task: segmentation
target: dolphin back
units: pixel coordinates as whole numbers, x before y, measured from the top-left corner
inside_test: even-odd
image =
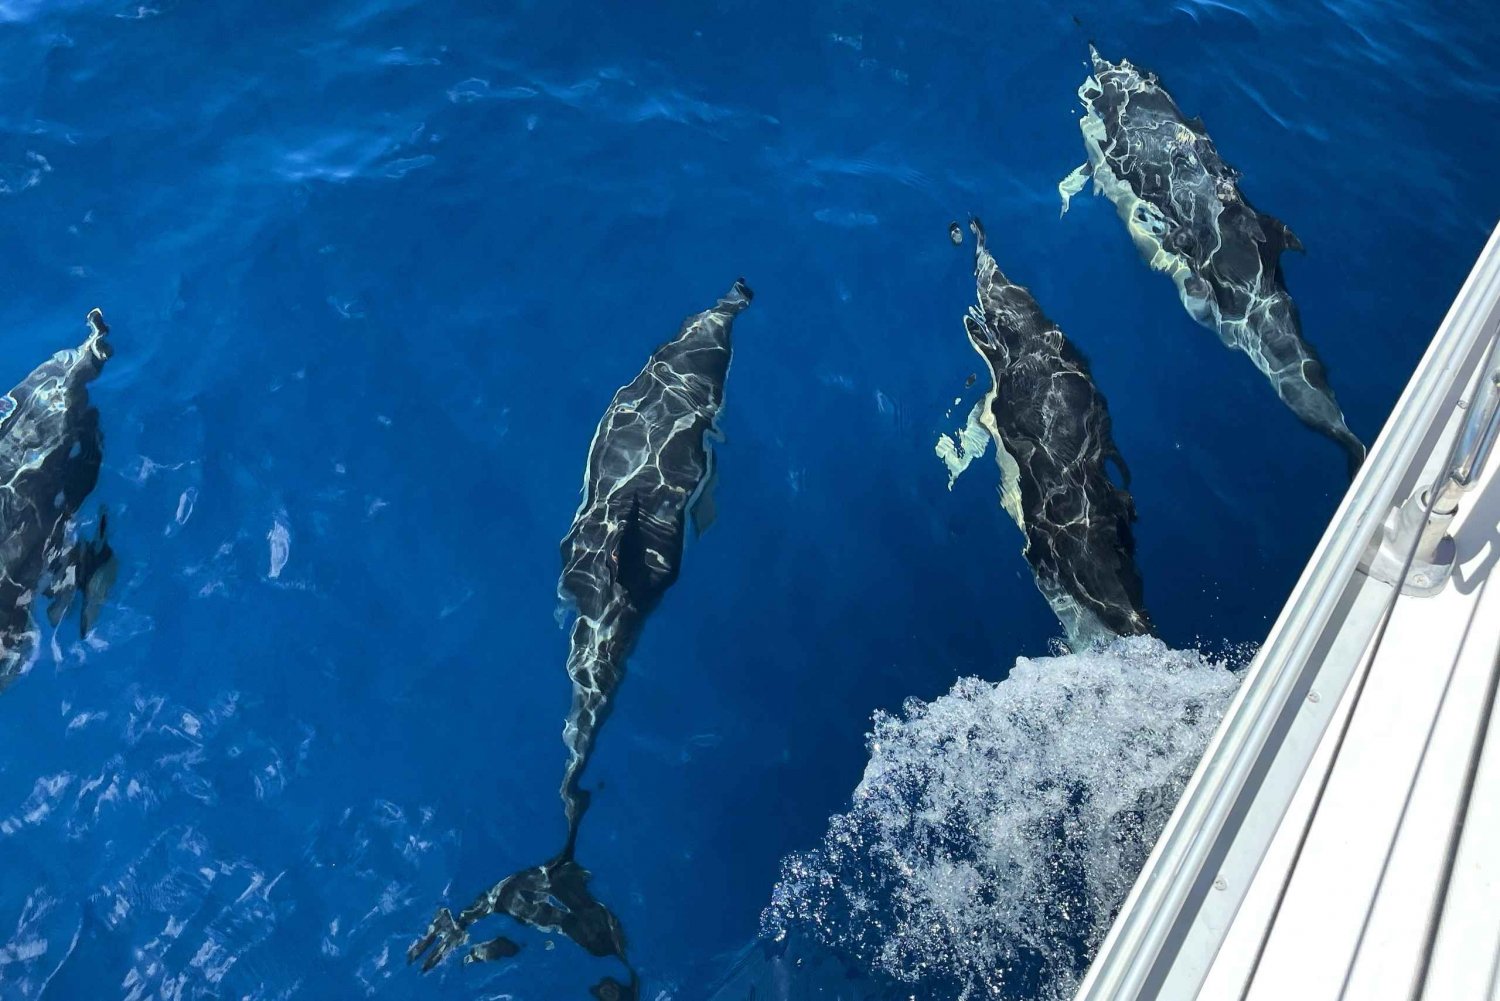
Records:
[[[81,546],[74,537],[72,520],[98,482],[103,442],[98,409],[90,401],[87,385],[99,376],[112,352],[102,314],[97,308],[88,314],[89,336],[80,347],[56,352],[0,399],[0,479],[8,488],[0,492],[0,617],[0,687],[25,668],[40,634],[32,619],[37,595],[49,597],[48,616],[56,626],[78,588],[88,596],[81,622],[84,634],[91,628],[114,570],[113,554],[105,540],[102,515],[97,539]]]
[[[1089,162],[1060,186],[1065,199],[1080,188],[1083,174],[1092,173],[1096,190],[1107,194],[1148,265],[1171,276],[1186,311],[1201,324],[1215,330],[1225,345],[1246,354],[1272,385],[1281,399],[1303,423],[1336,442],[1344,449],[1352,472],[1363,460],[1366,448],[1347,426],[1319,356],[1303,336],[1299,315],[1285,283],[1280,259],[1286,250],[1302,251],[1302,243],[1282,221],[1253,207],[1240,188],[1241,173],[1223,160],[1200,118],[1185,116],[1155,75],[1124,60],[1113,64],[1090,47],[1093,72],[1078,91],[1087,113],[1080,123]]]
[[[585,464],[582,500],[562,544],[559,598],[574,611],[567,666],[573,696],[562,736],[568,755],[560,790],[567,827],[563,848],[547,862],[507,876],[456,916],[443,907],[408,951],[408,963],[423,959],[424,971],[467,942],[471,924],[501,912],[528,926],[563,933],[595,956],[617,957],[630,973],[626,983],[608,977],[592,988],[594,997],[630,1001],[639,997],[639,979],[626,958],[624,932],[617,917],[589,891],[589,873],[574,858],[579,828],[591,797],[579,784],[645,621],[680,575],[689,511],[706,495],[714,470],[711,442],[719,438],[717,422],[731,359],[733,321],[753,299],[749,287],[740,279],[711,307],[686,319],[675,337],[656,349],[638,375],[615,393],[595,431]],[[513,956],[519,947],[503,936],[470,948],[466,962]]]
[[[718,436],[717,422],[731,360],[733,320],[750,304],[753,294],[741,278],[713,307],[685,319],[676,337],[657,348],[637,377],[616,392],[595,432],[586,462],[582,502],[561,545],[563,569],[559,582],[559,598],[583,616],[601,617],[614,596],[614,584],[624,572],[636,581],[630,592],[637,610],[647,614],[678,577],[686,532],[686,516],[691,501],[713,472],[709,443]],[[632,538],[626,538],[626,526],[632,527]]]
[[[1075,646],[1114,636],[1148,633],[1153,627],[1144,605],[1142,579],[1134,559],[1134,503],[1128,489],[1128,472],[1113,438],[1107,402],[1095,383],[1086,358],[1046,315],[1028,290],[1005,277],[989,250],[983,227],[975,219],[977,301],[964,320],[970,342],[987,366],[992,380],[980,419],[995,441],[1002,474],[1002,502],[1025,535],[1024,554],[1040,588]],[[1110,466],[1123,484],[1112,481]]]

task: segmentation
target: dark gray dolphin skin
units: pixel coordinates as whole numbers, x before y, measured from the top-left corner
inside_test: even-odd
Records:
[[[938,451],[955,476],[993,440],[1002,474],[1001,504],[1025,533],[1024,553],[1039,586],[1076,648],[1117,636],[1149,633],[1153,628],[1143,602],[1143,581],[1134,560],[1134,503],[1128,491],[1129,473],[1112,437],[1111,421],[1105,398],[1095,385],[1087,360],[1044,313],[1027,289],[1006,278],[990,252],[982,224],[974,218],[969,226],[976,238],[975,265],[977,300],[963,320],[970,343],[988,368],[992,386],[970,414],[968,429],[939,442]],[[1113,464],[1124,486],[1117,486],[1109,476]]]
[[[644,622],[679,575],[689,517],[699,532],[711,521],[715,459],[709,442],[719,440],[717,422],[730,363],[732,320],[749,305],[753,292],[740,280],[714,307],[686,319],[677,337],[657,349],[639,375],[615,394],[594,435],[586,463],[582,501],[563,543],[559,598],[575,611],[567,668],[572,684],[572,704],[562,734],[569,755],[560,791],[568,829],[562,849],[549,861],[506,877],[456,916],[441,907],[423,936],[408,950],[409,963],[425,954],[424,972],[467,941],[469,925],[491,914],[505,913],[526,925],[567,935],[595,956],[625,958],[625,938],[619,921],[587,888],[589,874],[574,858],[579,825],[590,799],[580,780]],[[638,982],[633,969],[628,984],[607,978],[591,991],[605,1001],[638,997]],[[465,962],[515,954],[518,946],[502,937],[470,949]]]
[[[1089,160],[1059,185],[1064,210],[1092,173],[1096,190],[1110,198],[1147,263],[1171,276],[1190,316],[1218,333],[1225,345],[1248,355],[1300,421],[1338,443],[1346,452],[1351,477],[1363,461],[1367,449],[1347,426],[1318,356],[1302,336],[1297,308],[1286,288],[1279,260],[1284,249],[1303,250],[1302,244],[1284,223],[1254,208],[1239,189],[1240,172],[1223,161],[1199,118],[1186,118],[1153,73],[1141,71],[1126,60],[1112,64],[1090,46],[1093,73],[1077,92],[1087,112],[1080,124]]]
[[[96,539],[82,544],[75,539],[71,520],[97,483],[102,457],[102,437],[98,410],[90,402],[86,385],[98,376],[112,352],[101,311],[94,309],[87,316],[89,335],[81,347],[59,351],[0,399],[0,688],[26,669],[40,633],[32,616],[39,594],[49,599],[47,614],[54,628],[67,610],[76,591],[82,591],[81,631],[88,635],[114,573],[113,555],[105,538],[106,519],[101,511]]]

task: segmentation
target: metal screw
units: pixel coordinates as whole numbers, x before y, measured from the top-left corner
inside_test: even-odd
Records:
[[[1307,697],[1307,700],[1312,703],[1316,703],[1320,701],[1320,694],[1316,691],[1310,691]]]
[[[1418,572],[1413,575],[1412,580],[1415,585],[1419,587],[1427,587],[1430,583],[1430,576],[1425,572]]]
[[[1227,881],[1223,876],[1219,876],[1214,882],[1214,889],[1222,891],[1227,889]]]

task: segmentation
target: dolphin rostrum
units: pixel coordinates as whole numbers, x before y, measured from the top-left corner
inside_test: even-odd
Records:
[[[638,980],[625,957],[625,937],[619,921],[588,889],[589,873],[574,858],[579,825],[590,799],[579,783],[645,620],[678,577],[689,517],[699,533],[711,522],[715,461],[710,442],[719,440],[717,421],[730,362],[732,321],[749,304],[753,292],[739,280],[715,306],[686,320],[676,338],[658,348],[640,374],[617,392],[599,424],[589,450],[580,505],[562,545],[561,600],[575,611],[567,668],[574,694],[562,735],[569,754],[560,790],[568,829],[562,849],[544,864],[512,874],[485,892],[456,916],[443,907],[408,952],[409,963],[425,954],[424,971],[467,941],[470,924],[502,911],[525,925],[566,935],[595,956],[619,958],[630,972],[628,985],[608,977],[592,989],[594,997],[614,1001],[638,996]],[[471,948],[465,962],[514,955],[519,947],[503,936]]]
[[[97,308],[87,315],[88,337],[80,347],[57,352],[0,399],[0,688],[26,669],[40,635],[32,616],[38,593],[49,599],[47,615],[55,628],[77,592],[82,591],[81,633],[88,635],[115,571],[113,554],[105,538],[106,519],[101,511],[96,538],[82,544],[76,539],[72,519],[97,482],[103,455],[99,413],[89,400],[87,384],[97,377],[113,351],[102,314]]]
[[[1113,203],[1146,262],[1173,278],[1185,308],[1196,321],[1217,331],[1224,344],[1247,354],[1299,420],[1343,446],[1352,476],[1364,459],[1366,448],[1347,426],[1317,354],[1302,337],[1297,307],[1286,289],[1279,258],[1285,249],[1303,250],[1300,240],[1282,222],[1253,208],[1239,188],[1240,173],[1222,159],[1199,118],[1186,118],[1153,73],[1141,71],[1126,59],[1114,65],[1090,47],[1093,70],[1078,92],[1086,112],[1080,123],[1088,160],[1059,185],[1064,211],[1092,173],[1095,191],[1104,193]]]
[[[1142,579],[1134,560],[1134,504],[1128,490],[1129,472],[1114,442],[1105,398],[1095,385],[1087,360],[1041,309],[1028,290],[1007,278],[990,253],[982,224],[974,218],[977,301],[963,318],[969,341],[988,367],[992,385],[970,414],[968,426],[953,437],[941,437],[936,450],[955,477],[994,440],[1002,476],[1000,503],[1025,533],[1024,554],[1043,593],[1076,648],[1116,636],[1150,633],[1153,627],[1144,605]],[[1112,482],[1108,467],[1113,466],[1124,485]]]

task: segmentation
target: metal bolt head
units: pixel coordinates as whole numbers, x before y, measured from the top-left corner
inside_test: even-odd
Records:
[[[1419,587],[1428,587],[1431,581],[1429,574],[1421,571],[1413,574],[1412,583]]]
[[[1320,701],[1320,694],[1316,691],[1310,691],[1307,697],[1307,700],[1312,703],[1316,703]]]
[[[1227,881],[1222,875],[1215,879],[1213,886],[1217,890],[1223,891],[1227,889]]]

